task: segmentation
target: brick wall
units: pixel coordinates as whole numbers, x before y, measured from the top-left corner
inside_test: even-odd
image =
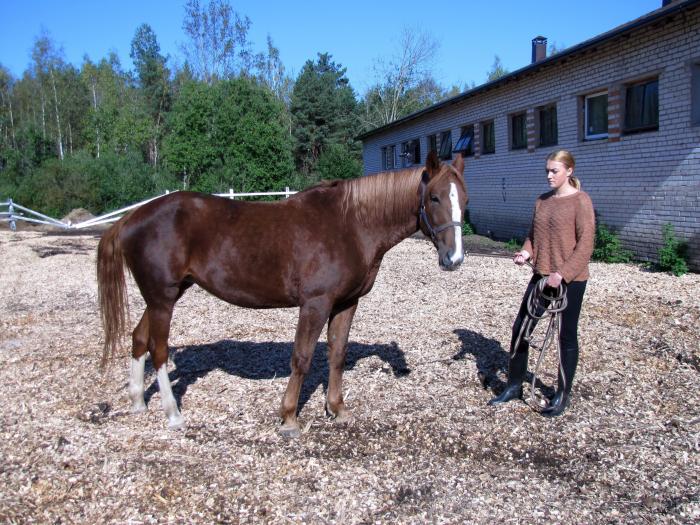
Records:
[[[691,267],[700,271],[700,124],[693,125],[691,116],[697,114],[700,98],[691,99],[691,85],[700,63],[700,9],[695,8],[663,22],[639,29],[630,36],[623,36],[489,90],[482,92],[365,139],[363,154],[366,174],[381,171],[380,147],[417,138],[421,141],[421,162],[427,153],[427,135],[451,128],[455,142],[463,125],[475,124],[475,155],[466,160],[465,177],[470,195],[470,218],[478,233],[489,234],[499,239],[522,238],[527,230],[536,196],[548,190],[544,169],[545,157],[555,149],[569,149],[577,159],[576,174],[593,200],[599,220],[617,231],[624,244],[641,259],[654,260],[661,243],[662,226],[669,221],[674,225],[677,236],[688,242]],[[659,77],[659,125],[657,130],[625,135],[622,122],[625,100],[625,84],[649,77]],[[583,96],[603,90],[608,92],[608,139],[583,141]],[[557,146],[538,147],[536,130],[538,125],[537,106],[556,103],[558,126]],[[528,148],[513,151],[509,149],[509,115],[527,111]],[[490,118],[495,122],[496,154],[482,155],[479,123]]]

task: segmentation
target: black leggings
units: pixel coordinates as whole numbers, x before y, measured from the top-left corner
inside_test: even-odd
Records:
[[[567,391],[570,391],[577,364],[579,349],[577,334],[578,322],[587,281],[573,281],[567,285],[566,291],[567,301],[567,308],[561,312],[560,357],[566,375],[564,384]],[[535,274],[529,282],[516,319],[513,325],[510,349],[512,354],[523,321],[528,314],[527,305],[529,294],[543,276]],[[527,353],[529,348],[527,341],[521,340],[516,353]],[[561,376],[559,383],[561,388],[562,383]]]

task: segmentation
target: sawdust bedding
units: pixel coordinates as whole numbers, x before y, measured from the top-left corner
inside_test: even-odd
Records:
[[[256,311],[229,306],[194,287],[176,307],[171,334],[171,379],[187,425],[183,432],[168,431],[152,369],[147,369],[147,413],[130,415],[127,397],[127,350],[103,376],[97,371],[102,342],[94,275],[96,236],[50,235],[40,231],[9,232],[0,230],[2,310],[0,317],[0,522],[7,523],[645,523],[687,523],[700,521],[700,399],[699,274],[675,277],[636,266],[594,264],[580,322],[582,355],[570,407],[563,417],[545,420],[519,401],[495,408],[485,404],[505,380],[510,325],[530,273],[504,259],[469,256],[457,272],[440,272],[434,248],[425,240],[407,239],[387,254],[373,291],[360,304],[351,333],[344,383],[345,400],[356,416],[352,425],[337,425],[323,416],[324,391],[327,374],[323,344],[319,344],[301,399],[302,437],[291,441],[277,435],[277,410],[287,381],[297,313],[295,309]],[[542,378],[544,391],[555,384],[556,362],[548,358]],[[139,314],[143,304],[134,284],[129,283],[132,318]]]

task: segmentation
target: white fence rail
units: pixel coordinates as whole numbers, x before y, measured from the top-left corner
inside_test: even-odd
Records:
[[[17,222],[22,221],[53,226],[64,229],[84,229],[117,221],[129,211],[163,196],[159,195],[100,216],[76,223],[61,221],[35,211],[16,203],[11,199],[5,202],[0,202],[0,222],[9,222],[11,230],[15,231]],[[224,197],[232,199],[249,197],[268,196],[282,196],[286,198],[298,192],[289,190],[288,186],[285,191],[277,192],[259,192],[235,193],[231,188],[228,193],[213,194],[219,197]],[[164,195],[170,192],[166,191]]]

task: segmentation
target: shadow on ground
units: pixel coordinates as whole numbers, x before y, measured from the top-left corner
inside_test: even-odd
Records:
[[[238,377],[255,380],[268,380],[280,377],[290,377],[290,361],[293,348],[292,343],[223,340],[212,344],[186,346],[171,349],[171,357],[177,367],[169,373],[174,395],[180,406],[189,386],[212,371],[217,369]],[[376,356],[389,366],[395,378],[410,374],[404,353],[395,342],[385,345],[368,345],[349,342],[344,370],[351,370],[360,360]],[[326,345],[319,342],[316,346],[310,370],[303,384],[298,407],[299,412],[320,385],[326,393],[328,385],[328,366],[325,354]],[[151,384],[146,391],[144,396],[147,403],[158,389],[152,366],[149,359],[146,372],[151,379]]]
[[[452,332],[457,335],[462,345],[460,351],[451,358],[455,360],[462,360],[468,355],[472,355],[476,365],[478,377],[484,389],[491,389],[496,396],[505,389],[506,383],[499,378],[499,371],[507,376],[508,370],[509,352],[505,350],[500,342],[494,339],[488,338],[474,331],[462,329],[457,329]],[[554,395],[554,388],[537,380],[535,385],[542,395],[549,398]],[[529,371],[525,378],[527,383],[532,382],[532,375]]]

